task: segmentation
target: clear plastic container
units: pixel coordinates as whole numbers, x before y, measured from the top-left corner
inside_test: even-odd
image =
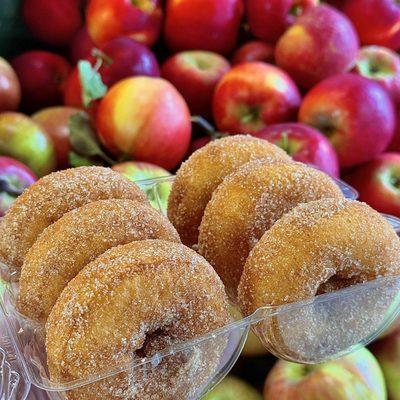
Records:
[[[47,368],[43,326],[38,325],[20,315],[14,306],[18,286],[9,284],[0,300],[0,319],[2,326],[0,341],[1,355],[7,354],[7,365],[1,369],[1,391],[9,393],[6,398],[24,400],[30,385],[40,392],[42,397],[35,398],[57,400],[66,399],[70,390],[83,390],[89,393],[96,393],[98,385],[110,385],[117,379],[128,379],[132,393],[138,393],[154,384],[158,385],[159,398],[187,400],[198,399],[216,385],[230,370],[240,355],[250,329],[256,332],[267,349],[279,358],[300,363],[314,364],[345,355],[369,343],[382,334],[397,317],[400,311],[400,277],[385,277],[366,283],[357,285],[331,293],[317,296],[312,299],[275,307],[264,307],[257,310],[253,315],[243,318],[232,317],[232,323],[216,331],[190,341],[175,344],[144,359],[133,353],[129,362],[86,379],[59,384],[50,380]],[[160,198],[159,184],[172,183],[173,177],[138,183],[147,191],[152,193],[152,199],[162,208],[165,204],[165,199]],[[19,394],[13,395],[5,382],[16,382],[20,383],[15,386]],[[395,229],[400,232],[400,221],[393,217],[387,217]],[[346,185],[346,189],[354,198],[355,193]],[[174,375],[172,382],[169,376],[172,370]]]

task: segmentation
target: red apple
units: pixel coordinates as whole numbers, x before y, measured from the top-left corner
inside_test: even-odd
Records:
[[[92,56],[88,58],[94,68],[96,64],[101,65],[98,70],[104,84],[109,87],[121,80],[125,78],[138,75],[160,77],[160,71],[159,66],[155,56],[149,48],[134,40],[126,37],[121,37],[109,41],[100,48],[95,50]],[[79,74],[78,67],[74,68],[65,85],[64,94],[64,103],[69,106],[76,107],[83,107],[81,78]]]
[[[152,206],[166,214],[168,204],[168,200],[172,185],[172,181],[168,182],[158,183],[156,186],[156,191],[157,195],[155,195],[154,186],[150,185],[140,185],[140,181],[170,176],[171,174],[166,170],[154,164],[143,162],[130,161],[122,163],[113,166],[112,169],[122,174],[134,182],[139,182],[140,187],[144,190]]]
[[[206,51],[187,51],[178,53],[166,60],[161,69],[162,76],[173,84],[183,96],[189,106],[192,113],[207,116],[211,115],[211,107],[213,94],[217,84],[225,73],[229,71],[230,67],[229,63],[225,58],[218,54]]]
[[[21,99],[21,90],[19,81],[17,76],[11,65],[3,58],[0,57],[0,112],[7,111],[15,111],[18,107],[20,103]]]
[[[69,121],[71,116],[81,111],[79,109],[68,107],[53,107],[51,108],[43,109],[32,116],[33,121],[34,121],[43,127],[48,135],[53,141],[57,159],[58,169],[63,169],[69,167],[69,154],[71,150]]]
[[[116,155],[122,155],[138,160],[153,163],[169,170],[177,166],[187,152],[191,135],[191,126],[189,109],[180,93],[168,82],[160,78],[142,77],[133,77],[121,81],[112,87],[101,101],[97,115],[97,126],[99,135],[106,148]]]
[[[344,7],[344,11],[353,23],[363,44],[372,44],[384,46],[396,50],[400,49],[400,4],[395,0],[346,0]]]
[[[309,9],[317,5],[320,0],[247,0],[246,6],[247,8],[247,17],[251,32],[253,33],[255,37],[268,42],[276,42],[289,26],[293,24],[297,18]]]
[[[202,398],[204,400],[262,400],[262,397],[258,391],[244,381],[232,376],[228,376],[214,389]]]
[[[277,65],[286,70],[299,85],[305,88],[309,88],[324,79],[333,75],[348,71],[354,66],[359,46],[357,35],[351,23],[345,15],[331,7],[326,5],[322,5],[310,9],[297,19],[294,25],[287,30],[277,43],[275,51],[275,57]]]
[[[387,150],[393,152],[400,152],[400,104],[399,104],[396,111],[397,115],[397,120],[396,127],[393,138],[388,147]]]
[[[240,23],[243,15],[244,6],[242,0],[167,0],[166,17],[164,32],[166,41],[168,45],[174,52],[188,50],[206,50],[224,54],[231,52],[234,48],[236,44]]]
[[[0,217],[2,217],[17,197],[22,193],[24,189],[28,187],[36,181],[36,176],[30,169],[20,162],[12,158],[8,157],[0,156]]]
[[[264,400],[368,400],[386,400],[386,388],[382,371],[376,359],[368,350],[364,348],[356,352],[340,359],[316,365],[302,365],[279,360],[270,372],[265,383]]]
[[[75,64],[80,60],[85,59],[91,56],[92,50],[95,46],[94,42],[90,36],[86,27],[83,27],[76,33],[71,43],[70,50],[70,58],[72,63]]]
[[[340,165],[344,167],[349,167],[368,161],[385,150],[392,139],[395,127],[395,112],[392,100],[387,92],[377,83],[369,79],[353,74],[342,74],[326,79],[310,90],[304,98],[299,113],[299,121],[313,126],[326,135],[338,153]]]
[[[391,50],[380,46],[365,46],[359,51],[354,71],[360,75],[375,80],[388,90],[396,104],[400,104],[400,58],[398,54]]]
[[[87,21],[87,26],[90,34],[95,43],[100,46],[113,39],[122,36],[126,36],[136,40],[144,45],[151,46],[156,42],[159,36],[162,24],[163,14],[160,0],[90,0],[86,13]]]
[[[342,10],[346,1],[347,0],[326,0],[325,2],[331,5],[340,10]]]
[[[0,154],[14,158],[20,161],[32,169],[37,176],[40,177],[54,171],[56,167],[56,160],[54,146],[50,138],[41,126],[23,114],[10,112],[0,113]]]
[[[284,124],[277,124],[268,126],[256,134],[257,137],[267,140],[284,149],[294,160],[313,165],[330,175],[334,177],[339,177],[339,161],[335,150],[327,138],[317,130],[307,125],[300,123],[288,123]]]
[[[18,56],[12,60],[12,65],[18,76],[21,85],[22,93],[22,108],[28,112],[32,112],[45,107],[55,105],[61,103],[63,86],[70,72],[70,66],[66,59],[56,54],[45,51],[29,51]]]
[[[74,36],[83,23],[80,7],[80,0],[24,0],[22,9],[24,20],[34,36],[46,43],[57,46],[64,46],[69,45]]]
[[[388,398],[391,400],[400,400],[400,331],[396,331],[389,336],[376,342],[371,346],[371,350],[378,360],[382,369],[385,378],[388,394]]]
[[[237,49],[233,55],[231,61],[233,66],[235,65],[247,62],[259,61],[269,63],[274,63],[274,47],[270,44],[260,41],[255,40],[246,43]]]
[[[384,153],[377,156],[369,162],[358,167],[345,178],[359,193],[360,200],[366,202],[378,211],[400,217],[400,153]]]
[[[296,115],[301,99],[300,94],[294,82],[283,70],[269,64],[258,62],[252,62],[238,65],[230,70],[220,81],[215,91],[213,101],[213,111],[217,127],[220,131],[234,134],[241,133],[255,133],[269,124],[293,120]]]

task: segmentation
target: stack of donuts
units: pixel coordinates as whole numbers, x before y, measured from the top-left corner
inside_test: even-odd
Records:
[[[45,326],[47,361],[51,380],[62,383],[91,378],[151,356],[167,347],[204,335],[230,322],[228,303],[222,282],[208,262],[194,251],[181,244],[178,233],[166,217],[151,207],[145,195],[136,184],[110,169],[98,167],[84,167],[58,172],[44,177],[24,192],[17,200],[0,223],[0,260],[8,267],[10,280],[19,281],[17,305],[19,312],[29,319]],[[183,399],[205,384],[217,366],[222,348],[217,347],[209,352],[194,351],[190,354],[171,356],[154,369],[133,369],[65,393],[66,399]]]
[[[387,275],[400,275],[400,240],[388,222],[378,213],[365,204],[345,199],[335,181],[319,170],[294,161],[278,147],[254,137],[238,135],[214,141],[194,153],[180,168],[173,184],[168,206],[168,218],[151,207],[143,192],[136,185],[112,170],[99,167],[84,167],[58,172],[42,178],[20,196],[0,223],[0,259],[10,270],[9,279],[19,282],[17,305],[19,311],[29,319],[45,325],[47,360],[51,379],[62,383],[93,377],[153,355],[165,348],[200,336],[226,325],[230,320],[227,292],[245,316],[266,305],[274,306],[301,300]],[[222,339],[206,351],[191,350],[190,354],[177,354],[164,360],[156,368],[128,370],[67,392],[64,397],[73,400],[121,399],[136,400],[173,400],[193,397],[198,387],[205,384],[218,366],[225,343]]]
[[[400,240],[390,224],[377,212],[364,203],[345,199],[335,182],[326,174],[314,168],[295,162],[278,147],[253,137],[238,135],[212,142],[195,153],[185,162],[177,173],[169,200],[168,215],[185,245],[195,248],[214,268],[221,278],[231,299],[238,304],[244,316],[250,315],[260,307],[267,305],[274,306],[311,298],[314,296],[387,275],[400,275]]]

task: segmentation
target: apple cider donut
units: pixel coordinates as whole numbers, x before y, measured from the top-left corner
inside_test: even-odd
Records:
[[[192,246],[197,244],[198,236],[198,231],[205,208],[213,192],[226,176],[245,163],[260,158],[268,158],[270,162],[281,161],[291,162],[291,158],[280,148],[264,140],[242,135],[233,136],[213,141],[195,152],[178,170],[169,199],[168,210],[168,216],[180,235],[182,241],[185,245]]]
[[[322,199],[297,206],[282,217],[266,232],[252,251],[246,262],[238,290],[242,314],[249,315],[262,306],[269,305],[274,306],[311,298],[321,292],[368,281],[382,276],[400,274],[400,240],[390,224],[377,212],[364,203],[342,199]]]
[[[137,240],[152,239],[162,239],[168,241],[180,242],[179,235],[167,218],[149,205],[128,199],[109,199],[90,203],[69,212],[45,229],[27,253],[21,272],[18,302],[19,311],[29,318],[42,322],[46,320],[54,304],[64,288],[70,280],[74,278],[83,267],[110,248]]]
[[[332,179],[323,172],[300,163],[278,163],[272,164],[262,158],[245,164],[226,178],[214,192],[211,200],[206,208],[199,231],[199,251],[214,267],[224,283],[230,295],[235,298],[245,262],[251,250],[266,231],[283,215],[299,204],[324,198],[343,198],[342,192]]]
[[[156,366],[151,364],[138,368],[131,367],[146,357],[150,357],[167,347],[198,337],[221,327],[230,322],[227,299],[223,285],[213,268],[197,253],[181,244],[159,240],[144,240],[110,249],[84,268],[68,285],[62,293],[51,312],[46,325],[46,348],[51,379],[57,382],[67,382],[109,372],[113,368],[130,367],[127,371],[66,393],[68,400],[106,400],[110,399],[141,400],[173,400],[194,397],[200,387],[205,384],[218,366],[224,347],[228,344],[224,338],[214,339],[213,343],[200,343],[188,351],[178,352],[158,361]]]
[[[53,173],[42,178],[23,192],[17,199],[0,223],[0,260],[10,268],[13,279],[18,278],[26,254],[41,232],[48,226],[56,221],[66,213],[85,204],[99,200],[113,198],[123,198],[147,202],[144,192],[135,184],[120,174],[108,168],[98,167],[80,167]]]

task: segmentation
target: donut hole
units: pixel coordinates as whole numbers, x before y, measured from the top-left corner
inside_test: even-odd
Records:
[[[158,328],[154,330],[147,333],[145,339],[141,348],[136,350],[135,352],[138,357],[143,358],[151,357],[153,355],[157,352],[162,350],[169,345],[172,344],[172,338],[170,334],[166,328]]]
[[[317,294],[318,295],[329,293],[364,282],[364,280],[359,276],[346,277],[339,273],[332,276],[326,281],[324,282],[318,287]]]

